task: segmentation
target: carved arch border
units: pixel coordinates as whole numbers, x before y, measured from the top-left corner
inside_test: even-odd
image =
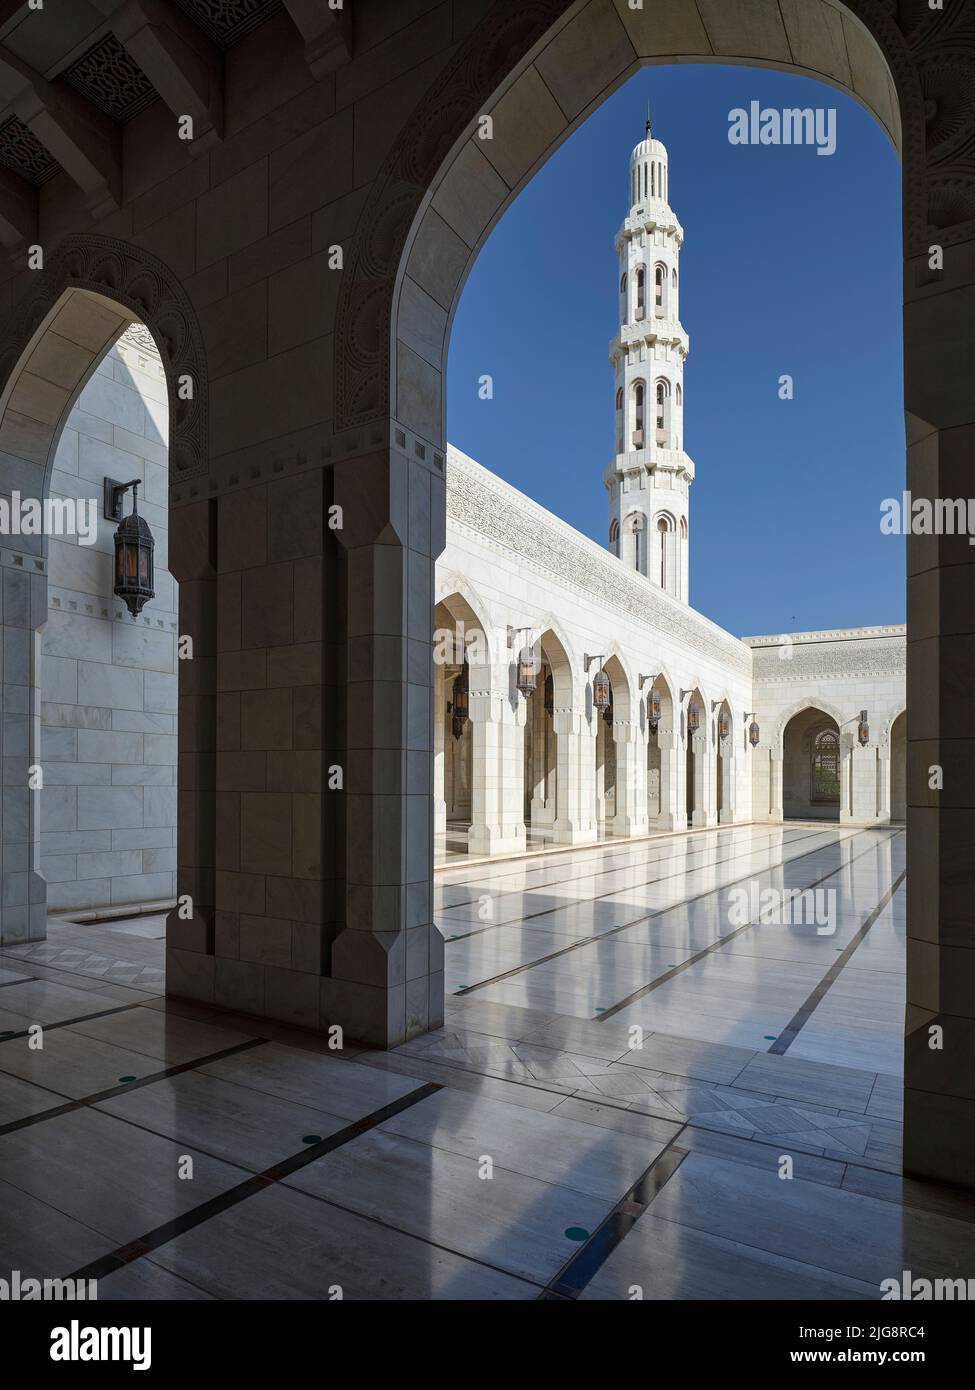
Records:
[[[66,290],[79,289],[98,294],[130,311],[150,331],[166,371],[170,428],[169,458],[170,488],[207,473],[209,446],[208,414],[209,387],[203,338],[189,297],[171,269],[153,254],[122,241],[93,234],[70,234],[58,245],[42,271],[32,272],[27,292],[4,318],[0,332],[0,388],[5,387],[38,330]],[[193,380],[192,396],[188,399],[177,392],[180,377]]]
[[[504,81],[572,8],[575,0],[497,0],[411,114],[377,176],[347,250],[336,319],[334,380],[337,430],[356,428],[390,416],[390,372],[395,288],[401,257],[420,207],[452,149],[456,148]],[[905,255],[925,254],[932,233],[945,245],[975,237],[975,101],[969,101],[975,52],[975,0],[966,0],[949,10],[932,13],[915,0],[843,0],[844,8],[863,25],[877,45],[893,79],[902,128]]]

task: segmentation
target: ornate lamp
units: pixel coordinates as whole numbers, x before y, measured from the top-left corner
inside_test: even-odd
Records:
[[[868,719],[868,711],[864,708],[860,713],[858,727],[858,739],[861,746],[866,746],[870,738],[870,733]]]
[[[698,706],[692,702],[688,705],[687,716],[687,726],[689,733],[693,734],[698,731],[700,723],[700,711]]]
[[[593,680],[593,699],[594,707],[603,714],[609,710],[611,701],[611,686],[609,678],[604,670],[600,669]]]
[[[722,709],[719,714],[718,721],[718,727],[719,737],[722,741],[727,739],[730,733],[731,725],[731,721],[727,709]]]
[[[652,687],[647,699],[647,714],[648,720],[652,728],[656,729],[662,716],[662,701],[659,691]]]
[[[744,715],[746,720],[751,720],[748,729],[748,737],[751,748],[758,746],[760,739],[760,730],[755,718],[754,712],[749,712]]]
[[[465,659],[460,672],[453,682],[452,697],[452,732],[455,739],[460,739],[469,717],[469,666]]]
[[[536,690],[536,665],[532,646],[526,646],[521,649],[518,660],[516,684],[519,690],[526,700]]]
[[[105,478],[105,516],[119,521],[114,540],[115,549],[114,594],[125,602],[133,618],[137,617],[148,600],[154,597],[154,539],[147,522],[137,512],[137,493],[141,481],[136,479],[124,484]],[[122,497],[131,487],[133,496],[133,509],[128,517],[122,517]]]

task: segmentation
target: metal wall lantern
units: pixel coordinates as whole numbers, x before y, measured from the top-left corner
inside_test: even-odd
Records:
[[[662,701],[659,691],[652,687],[647,697],[647,717],[650,725],[654,730],[658,727],[662,714]]]
[[[860,713],[858,727],[858,739],[861,746],[865,746],[869,742],[870,736],[868,717],[868,711],[864,708]]]
[[[530,646],[522,647],[518,660],[516,684],[518,689],[526,700],[535,691],[537,682],[536,675],[536,664],[533,650]]]
[[[593,680],[593,704],[598,711],[605,713],[610,709],[611,701],[611,684],[608,676],[604,670],[600,669],[596,674]]]
[[[516,686],[526,701],[536,689],[538,664],[532,644],[527,644],[519,650],[516,674]],[[522,632],[532,632],[530,627],[507,627],[507,639],[509,650],[513,647],[515,637]]]
[[[469,666],[465,659],[460,672],[453,682],[451,711],[452,715],[452,732],[455,739],[459,739],[469,718]]]
[[[755,720],[754,713],[744,715],[746,720],[751,719],[748,730],[748,737],[751,748],[758,746],[760,739],[760,732],[758,724]]]
[[[723,741],[727,739],[731,730],[731,720],[727,709],[722,709],[719,714],[718,719],[718,726],[719,738]]]
[[[700,710],[698,706],[692,702],[688,705],[687,714],[687,726],[689,733],[693,734],[697,732],[700,726]]]
[[[137,617],[147,601],[154,597],[154,539],[147,522],[138,514],[137,495],[140,479],[135,479],[123,484],[107,477],[104,481],[104,510],[106,517],[119,522],[114,538],[115,558],[113,593],[125,602],[133,618]],[[133,495],[133,510],[127,518],[122,515],[123,496],[130,488]]]

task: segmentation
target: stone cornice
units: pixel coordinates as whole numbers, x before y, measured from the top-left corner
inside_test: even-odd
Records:
[[[518,561],[594,600],[606,609],[663,634],[689,648],[716,659],[745,677],[751,674],[751,657],[748,648],[739,640],[628,568],[616,557],[463,454],[448,445],[446,478],[448,519],[496,548],[518,556]]]

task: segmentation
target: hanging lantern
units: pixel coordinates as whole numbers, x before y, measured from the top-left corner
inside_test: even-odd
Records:
[[[688,707],[687,716],[687,724],[688,730],[692,735],[698,731],[700,722],[700,708],[692,702]]]
[[[460,672],[453,682],[452,699],[452,732],[455,739],[460,739],[469,717],[469,666],[465,660]]]
[[[521,649],[518,660],[516,685],[519,691],[526,699],[536,690],[536,664],[532,647],[526,646]]]
[[[870,738],[870,734],[867,710],[861,710],[858,728],[858,739],[861,746],[866,746]]]
[[[611,699],[611,686],[609,678],[603,669],[599,669],[593,681],[593,702],[596,709],[604,714],[610,707]]]
[[[719,713],[718,724],[719,737],[722,741],[727,739],[730,733],[731,727],[731,721],[730,716],[727,710],[723,708]]]
[[[758,724],[754,720],[750,723],[748,735],[750,744],[753,748],[759,745],[760,737],[760,733]]]
[[[550,716],[554,715],[554,675],[550,672],[544,683],[544,706],[545,710]]]
[[[647,699],[647,716],[651,727],[656,730],[662,715],[662,703],[660,694],[657,690],[652,688]]]
[[[154,597],[154,539],[147,523],[137,512],[138,479],[128,484],[113,486],[113,504],[116,516],[121,517],[122,494],[131,487],[133,495],[133,510],[128,517],[121,518],[114,539],[115,549],[114,594],[125,602],[133,618],[138,616],[146,602]]]

